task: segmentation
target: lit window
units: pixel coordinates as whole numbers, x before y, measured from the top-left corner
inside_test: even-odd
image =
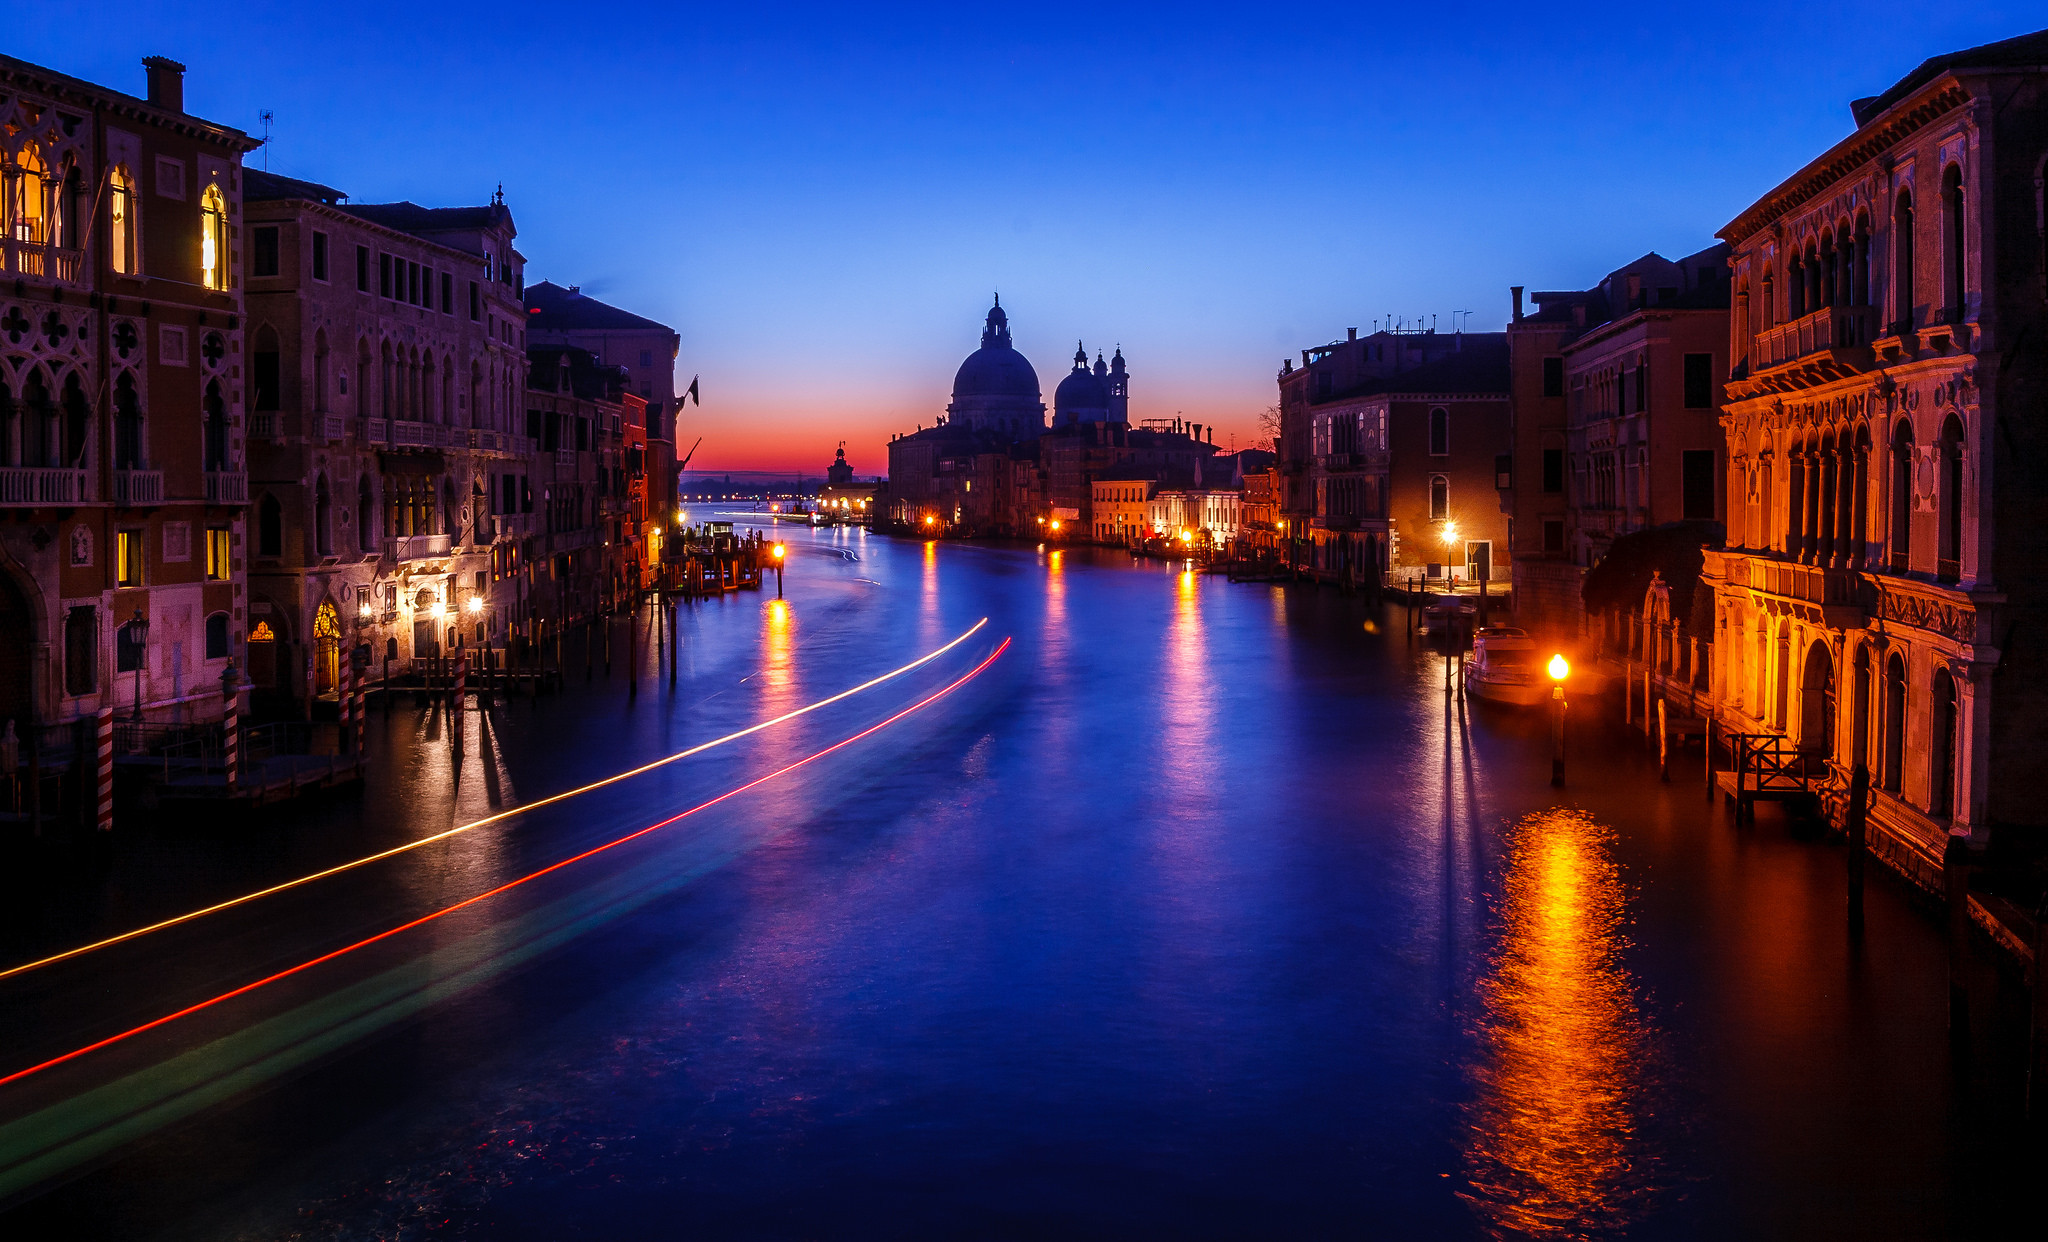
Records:
[[[230,560],[231,538],[229,528],[209,528],[206,537],[206,575],[209,580],[227,580],[230,576]]]
[[[201,214],[201,265],[202,283],[208,289],[223,290],[229,287],[227,221],[224,199],[217,185],[209,185],[202,197]]]
[[[135,274],[136,200],[132,178],[125,166],[118,166],[110,173],[109,190],[110,211],[109,228],[109,252],[112,269],[118,274]]]
[[[116,536],[116,573],[117,585],[121,587],[139,587],[142,582],[143,533],[139,530],[120,530]]]

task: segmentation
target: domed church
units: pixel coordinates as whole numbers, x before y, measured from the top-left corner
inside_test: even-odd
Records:
[[[968,357],[956,373],[952,401],[948,408],[948,425],[995,433],[1013,440],[1033,439],[1045,429],[1045,409],[1036,372],[1026,358],[1012,347],[1007,318],[998,298],[987,316],[980,348]]]
[[[1128,423],[1128,378],[1119,346],[1110,362],[1105,364],[1099,352],[1091,371],[1084,348],[1078,341],[1073,369],[1055,390],[1054,427],[1061,427],[1082,422]]]

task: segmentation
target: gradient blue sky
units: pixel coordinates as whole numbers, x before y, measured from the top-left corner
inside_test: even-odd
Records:
[[[1928,56],[2048,26],[2039,5],[1745,5],[1696,12],[1677,5],[1143,6],[494,5],[454,6],[32,5],[13,13],[5,52],[141,95],[143,54],[185,61],[189,111],[257,133],[262,108],[276,112],[270,169],[339,186],[359,201],[481,202],[503,182],[533,279],[553,279],[671,324],[682,334],[681,384],[701,373],[706,404],[684,416],[684,435],[706,437],[696,468],[821,468],[840,438],[862,472],[882,470],[888,433],[935,420],[997,287],[1049,399],[1079,337],[1130,359],[1134,417],[1181,414],[1249,440],[1281,358],[1392,313],[1496,330],[1507,316],[1508,286],[1583,287],[1648,249],[1675,257],[1703,246],[1741,208],[1847,132],[1849,98],[1877,93]]]

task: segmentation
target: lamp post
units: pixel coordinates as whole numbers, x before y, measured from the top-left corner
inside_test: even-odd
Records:
[[[1562,787],[1565,782],[1565,714],[1566,710],[1565,681],[1569,672],[1569,663],[1561,653],[1553,655],[1547,667],[1554,684],[1552,694],[1554,751],[1551,784],[1555,787]]]
[[[135,693],[132,720],[139,725],[143,719],[142,696],[142,675],[145,645],[150,623],[138,607],[131,620],[122,627],[135,653]]]
[[[1457,529],[1454,523],[1447,522],[1444,528],[1442,537],[1446,548],[1446,573],[1451,591],[1455,593],[1457,583],[1455,565],[1452,554],[1457,537]]]
[[[772,555],[777,576],[778,600],[783,599],[783,573],[785,558],[785,545],[778,541],[772,547]]]

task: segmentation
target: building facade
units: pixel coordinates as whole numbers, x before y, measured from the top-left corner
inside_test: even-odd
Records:
[[[51,762],[88,741],[84,723],[106,708],[156,725],[187,724],[221,717],[225,677],[241,653],[248,604],[242,593],[247,480],[243,432],[245,380],[243,155],[257,145],[242,133],[184,112],[182,65],[155,56],[146,60],[147,98],[133,97],[18,60],[0,56],[0,210],[5,216],[0,252],[0,503],[8,520],[0,524],[0,717]]]
[[[1837,797],[1857,763],[1873,773],[1872,825],[1910,875],[1937,867],[1945,836],[2038,828],[2045,817],[2030,797],[2048,775],[2039,746],[2048,666],[2025,639],[2048,605],[2048,537],[2039,521],[2048,475],[2033,467],[2048,387],[2041,349],[2048,270],[2041,201],[2048,132],[2048,31],[1931,60],[1879,96],[1854,103],[1855,131],[1746,210],[1720,234],[1733,248],[1734,297],[1723,420],[1727,449],[1727,549],[1707,553],[1705,575],[1717,602],[1712,684],[1725,717],[1748,728],[1784,732],[1824,764]]]
[[[512,544],[529,533],[536,447],[525,417],[524,311],[513,221],[502,200],[480,207],[429,209],[410,204],[350,204],[339,190],[251,170],[249,194],[252,505],[250,676],[264,707],[282,714],[306,714],[315,699],[333,695],[348,651],[367,645],[376,667],[407,671],[412,662],[471,642],[505,642],[518,614],[502,573]]]

